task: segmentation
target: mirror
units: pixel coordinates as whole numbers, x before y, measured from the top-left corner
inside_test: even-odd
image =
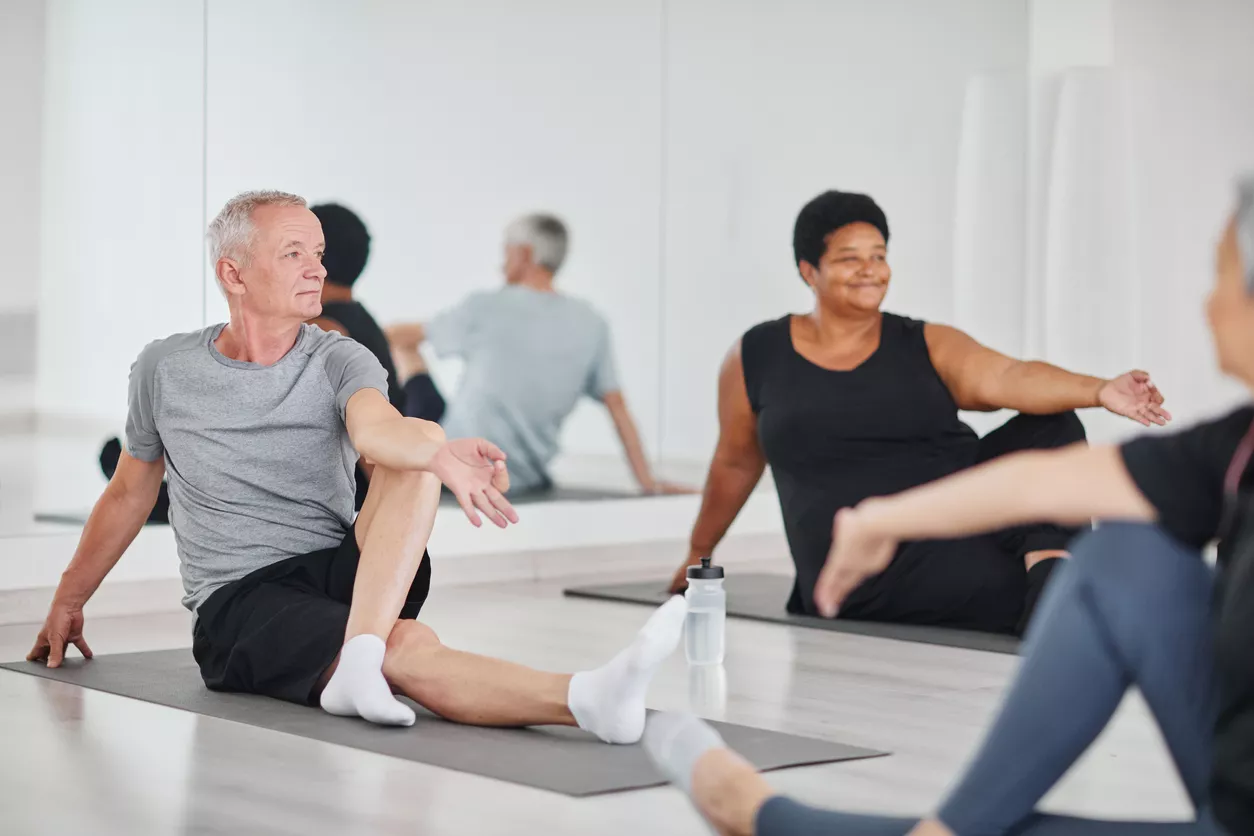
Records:
[[[353,291],[381,324],[431,321],[472,294],[501,290],[506,226],[526,213],[549,212],[566,222],[571,244],[554,286],[587,303],[608,323],[620,387],[655,474],[699,487],[717,436],[714,384],[723,355],[748,327],[812,304],[791,257],[791,229],[799,207],[826,187],[868,192],[886,209],[892,230],[890,311],[959,326],[995,348],[1100,374],[1149,364],[1185,420],[1214,411],[1234,394],[1217,376],[1189,375],[1208,346],[1195,308],[1204,292],[1172,277],[1208,269],[1208,236],[1224,206],[1231,172],[1253,165],[1250,121],[1230,105],[1249,92],[1219,62],[1199,69],[1166,53],[1170,16],[1111,1],[1113,37],[1042,4],[996,0],[728,3],[700,0],[423,3],[208,0],[200,4],[28,0],[8,5],[0,50],[11,131],[0,166],[10,200],[3,230],[10,277],[0,310],[6,402],[0,485],[0,534],[38,532],[35,513],[85,515],[104,483],[97,460],[100,442],[123,428],[128,367],[147,341],[225,319],[226,307],[207,264],[203,229],[228,198],[247,188],[277,188],[353,208],[372,235],[370,261]],[[563,424],[551,474],[558,485],[622,495],[638,490],[605,407],[585,397]],[[458,396],[464,363],[424,349],[433,377],[450,401]],[[1188,106],[1190,130],[1153,131],[1176,106]],[[1135,429],[1090,416],[1090,437],[1108,439]],[[1146,242],[1164,240],[1181,256],[1178,263],[1146,257]],[[1172,352],[1158,335],[1181,326],[1189,349]],[[1005,417],[971,416],[982,431]],[[1064,34],[1077,28],[1095,35],[1083,44]],[[1192,175],[1180,176],[1176,159],[1192,159]],[[1177,224],[1171,206],[1195,208]]]
[[[102,440],[121,431],[127,410],[126,384],[129,366],[145,344],[161,335],[200,328],[204,320],[203,188],[204,24],[202,5],[132,0],[99,4],[84,0],[6,3],[0,42],[6,121],[0,167],[11,223],[4,223],[7,307],[5,338],[22,341],[8,356],[21,359],[3,379],[14,388],[13,433],[4,436],[0,531],[7,535],[65,532],[63,527],[34,523],[36,512],[83,514],[98,497],[105,482],[97,460]]]
[[[311,13],[290,3],[217,0],[209,4],[207,198],[211,213],[240,190],[264,187],[296,192],[316,204],[331,202],[350,207],[371,232],[370,262],[352,290],[379,323],[429,322],[475,293],[501,290],[504,232],[512,220],[530,212],[552,213],[569,227],[569,255],[553,280],[556,289],[588,303],[609,322],[618,381],[648,450],[655,451],[659,425],[660,312],[659,237],[661,212],[659,6],[625,1],[606,4],[412,3],[321,4]],[[559,484],[631,490],[634,485],[604,407],[585,397],[564,425],[553,476]],[[446,401],[455,400],[461,363],[430,350],[423,350]],[[524,352],[536,338],[561,344],[566,335],[537,333],[513,328]],[[225,319],[225,302],[211,294],[209,320]],[[555,371],[518,369],[533,376],[534,387]],[[300,37],[275,37],[290,27],[300,17]]]

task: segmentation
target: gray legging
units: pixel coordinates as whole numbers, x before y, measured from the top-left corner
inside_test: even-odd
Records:
[[[1222,832],[1206,811],[1215,705],[1211,609],[1213,574],[1198,555],[1150,525],[1109,523],[1078,540],[1070,563],[1056,571],[1027,635],[1020,670],[983,745],[937,815],[958,836],[999,836],[1003,834],[1102,836],[1149,833],[1158,836],[1211,836]],[[1111,822],[1038,814],[1034,806],[1102,731],[1131,685],[1139,687],[1158,722],[1180,776],[1198,813],[1197,821],[1169,823]],[[918,820],[844,813],[812,808],[778,795],[765,803],[756,819],[759,836],[841,833],[850,836],[903,836]]]

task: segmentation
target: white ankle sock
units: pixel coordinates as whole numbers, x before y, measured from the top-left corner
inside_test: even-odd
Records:
[[[708,751],[726,746],[715,730],[705,722],[692,715],[663,712],[654,712],[647,720],[642,743],[649,758],[669,780],[690,795],[693,772],[697,761]]]
[[[645,721],[645,699],[650,681],[657,668],[676,648],[681,638],[687,607],[683,596],[674,596],[651,616],[632,643],[602,667],[573,675],[568,692],[568,705],[580,728],[592,732],[605,742],[627,744],[638,742],[643,732]]]
[[[386,648],[385,640],[373,634],[361,634],[346,642],[341,650],[337,668],[321,694],[321,707],[330,714],[341,716],[359,716],[371,722],[384,725],[412,726],[416,719],[415,712],[394,697],[382,672],[382,665]]]

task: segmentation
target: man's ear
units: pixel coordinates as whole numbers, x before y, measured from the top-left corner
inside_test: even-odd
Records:
[[[214,268],[220,285],[226,294],[239,296],[244,294],[246,289],[240,275],[240,266],[232,258],[220,258]]]

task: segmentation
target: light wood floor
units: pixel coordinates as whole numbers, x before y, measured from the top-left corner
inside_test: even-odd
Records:
[[[349,749],[0,671],[0,834],[457,834],[700,834],[706,832],[679,793],[668,788],[577,799]],[[692,678],[680,652],[660,671],[650,695],[651,708],[695,709],[716,718],[893,751],[892,758],[776,772],[774,785],[806,801],[862,811],[921,813],[932,808],[975,745],[1015,665],[1012,657],[733,620],[729,622],[725,686],[714,678]],[[635,606],[563,599],[555,583],[511,583],[437,589],[423,616],[448,644],[551,669],[576,669],[595,665],[619,649],[648,614]],[[1046,801],[1052,809],[1116,818],[1187,818],[1188,804],[1141,701],[1129,699],[1104,737]],[[189,618],[182,614],[160,614],[89,621],[86,634],[97,654],[189,646]],[[35,625],[0,626],[0,659],[19,659],[30,647]]]

